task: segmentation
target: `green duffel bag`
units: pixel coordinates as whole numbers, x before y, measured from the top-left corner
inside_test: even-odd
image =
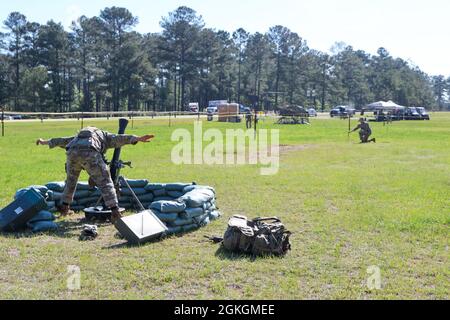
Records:
[[[284,256],[291,248],[289,240],[291,232],[287,231],[279,219],[275,217],[271,218],[257,218],[249,221],[246,216],[235,215],[229,220],[228,227],[224,235],[222,244],[225,249],[232,252],[243,253],[248,253],[255,256],[270,255]]]

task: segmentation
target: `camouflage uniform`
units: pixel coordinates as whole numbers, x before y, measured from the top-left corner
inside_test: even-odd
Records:
[[[367,143],[369,140],[369,138],[372,134],[371,128],[367,122],[362,122],[356,127],[355,131],[359,129],[360,129],[359,136],[360,134],[360,139],[362,143]]]
[[[106,132],[93,127],[89,127],[80,131],[77,136],[64,138],[57,138],[49,140],[49,148],[61,147],[67,149],[67,158],[66,169],[67,177],[66,184],[62,198],[63,204],[70,204],[73,199],[80,173],[84,169],[100,189],[106,206],[110,208],[114,208],[118,207],[118,201],[116,191],[107,166],[102,155],[109,149],[121,147],[128,144],[138,144],[138,137],[131,135],[117,135]]]
[[[246,127],[247,129],[251,129],[252,127],[252,115],[251,113],[247,113],[245,119],[246,117]]]

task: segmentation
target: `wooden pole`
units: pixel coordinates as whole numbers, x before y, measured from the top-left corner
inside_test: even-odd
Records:
[[[82,111],[81,116],[81,129],[85,128],[84,127],[84,115]]]

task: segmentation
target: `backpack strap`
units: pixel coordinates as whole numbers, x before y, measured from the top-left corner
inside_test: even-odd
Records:
[[[272,221],[276,223],[281,223],[281,220],[279,218],[275,217],[267,217],[263,218],[259,217],[254,219],[251,221],[255,222]]]

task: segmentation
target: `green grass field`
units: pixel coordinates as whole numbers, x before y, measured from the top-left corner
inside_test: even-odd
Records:
[[[346,122],[341,120],[312,120],[312,126],[280,126],[267,119],[261,127],[280,129],[281,144],[300,147],[282,148],[280,170],[276,176],[260,176],[258,166],[229,166],[173,165],[170,159],[171,150],[175,143],[169,141],[174,128],[193,128],[193,120],[177,120],[170,129],[166,120],[136,120],[131,134],[155,133],[158,138],[151,144],[126,147],[122,152],[123,160],[132,160],[134,169],[125,169],[122,173],[130,178],[146,178],[154,182],[193,182],[214,186],[217,190],[219,207],[224,216],[207,227],[186,235],[138,247],[123,245],[112,226],[101,226],[98,240],[86,243],[78,241],[81,214],[61,222],[63,227],[59,233],[34,235],[0,234],[0,299],[448,299],[450,293],[448,250],[450,214],[450,113],[433,115],[432,121],[395,123],[388,127],[378,124],[372,125],[378,144],[360,145],[356,133],[348,140]],[[81,125],[76,121],[28,122],[6,123],[6,137],[0,139],[0,208],[9,204],[16,190],[31,185],[64,180],[64,151],[34,146],[35,139],[72,135]],[[229,217],[235,213],[250,216],[279,216],[292,232],[292,251],[284,258],[262,258],[254,260],[248,257],[228,254],[203,239],[205,235],[223,235]],[[78,265],[81,270],[81,291],[67,291],[67,265]],[[374,265],[381,269],[382,289],[370,291],[367,286],[367,268]],[[84,122],[115,132],[117,121],[92,121]],[[204,122],[204,128],[235,128],[239,125]]]

